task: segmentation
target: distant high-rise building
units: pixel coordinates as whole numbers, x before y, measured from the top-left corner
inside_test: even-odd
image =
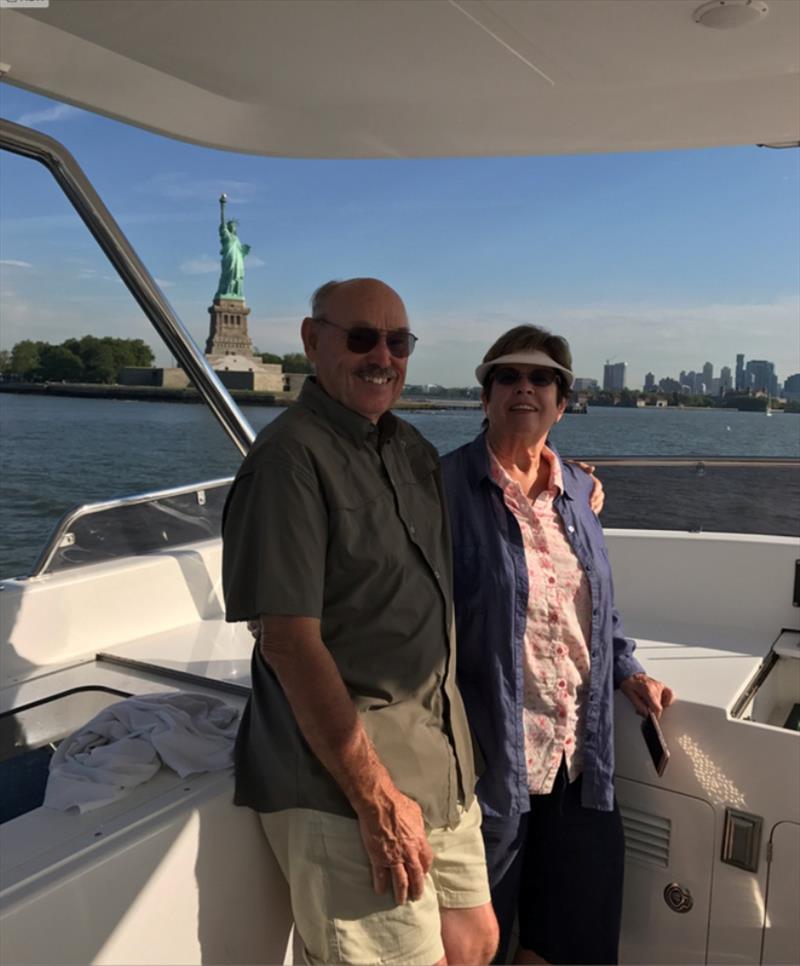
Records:
[[[576,392],[597,390],[599,387],[598,382],[595,378],[581,377],[576,377],[574,381],[573,388]]]
[[[748,360],[745,369],[745,383],[747,388],[755,392],[764,392],[773,395],[777,395],[777,379],[774,369],[774,363],[764,360]]]
[[[787,377],[784,383],[783,392],[783,396],[789,400],[796,400],[800,399],[800,372]]]
[[[645,376],[644,384],[643,388],[645,392],[655,391],[655,377],[652,372],[648,372]]]
[[[744,356],[743,354],[737,354],[736,356],[735,385],[736,392],[746,389],[745,379]]]
[[[661,392],[667,393],[680,392],[681,388],[681,384],[677,380],[667,377],[660,380],[658,385]]]
[[[731,378],[732,374],[729,366],[723,366],[720,372],[719,387],[720,394],[727,392],[732,388],[732,383]]]
[[[625,389],[627,362],[620,362],[618,363],[606,363],[604,366],[603,389],[612,391]]]
[[[681,371],[679,377],[679,381],[685,392],[692,394],[701,394],[704,390],[702,374],[691,371]]]
[[[710,394],[713,390],[713,370],[714,368],[712,363],[708,361],[704,363],[702,370],[702,381],[704,384],[704,391]]]

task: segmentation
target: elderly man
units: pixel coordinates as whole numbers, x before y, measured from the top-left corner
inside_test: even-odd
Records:
[[[303,345],[317,375],[308,379],[297,403],[262,431],[234,481],[224,516],[223,576],[228,621],[259,620],[260,632],[252,663],[253,688],[237,743],[236,802],[256,809],[291,890],[293,914],[310,963],[488,963],[496,949],[497,927],[490,904],[468,726],[455,682],[450,539],[436,452],[414,429],[388,412],[401,392],[415,337],[409,332],[405,307],[395,291],[374,278],[324,284],[312,297],[312,314],[302,322]]]

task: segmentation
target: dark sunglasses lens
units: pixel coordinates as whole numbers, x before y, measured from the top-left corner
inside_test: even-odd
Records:
[[[347,332],[347,346],[348,350],[356,354],[365,354],[373,349],[378,343],[380,336],[378,330],[368,327],[357,327],[350,328]]]
[[[551,369],[538,369],[528,372],[528,379],[531,384],[538,387],[543,387],[551,385],[555,381],[557,377],[556,371]]]
[[[415,342],[414,338],[410,333],[401,331],[389,333],[386,340],[390,354],[396,358],[404,358],[409,356],[413,350]]]
[[[502,385],[513,385],[518,382],[520,378],[520,374],[518,370],[511,368],[498,368],[495,372],[494,377],[494,381]]]

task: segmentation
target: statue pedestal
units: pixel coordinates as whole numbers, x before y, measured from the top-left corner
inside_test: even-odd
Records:
[[[227,388],[274,392],[284,392],[284,383],[281,365],[265,364],[254,354],[252,341],[248,332],[247,316],[250,312],[243,299],[215,298],[209,309],[210,319],[210,328],[205,350],[209,362]]]
[[[208,310],[210,315],[210,327],[205,349],[206,356],[222,356],[226,355],[253,356],[253,346],[248,331],[247,317],[250,312],[243,299],[215,298]]]

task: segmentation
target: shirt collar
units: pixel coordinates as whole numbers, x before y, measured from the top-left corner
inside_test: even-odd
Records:
[[[308,376],[304,382],[298,399],[299,403],[331,424],[338,432],[349,437],[357,444],[368,443],[379,446],[396,432],[397,418],[390,412],[383,414],[376,425],[365,417],[349,409],[330,396],[319,384],[314,376]]]
[[[484,480],[492,481],[490,452],[486,440],[486,433],[484,429],[465,447],[466,457],[465,476],[470,484],[476,489]],[[564,497],[570,500],[574,499],[573,490],[573,480],[570,468],[565,472],[559,455],[555,447],[548,441],[548,449],[552,454],[561,478],[560,483]]]
[[[542,457],[548,466],[548,479],[546,489],[557,495],[563,491],[563,476],[558,458],[552,450],[545,446],[542,451]],[[489,456],[490,475],[493,481],[503,489],[516,482],[509,475],[491,448],[487,436],[486,446]]]

